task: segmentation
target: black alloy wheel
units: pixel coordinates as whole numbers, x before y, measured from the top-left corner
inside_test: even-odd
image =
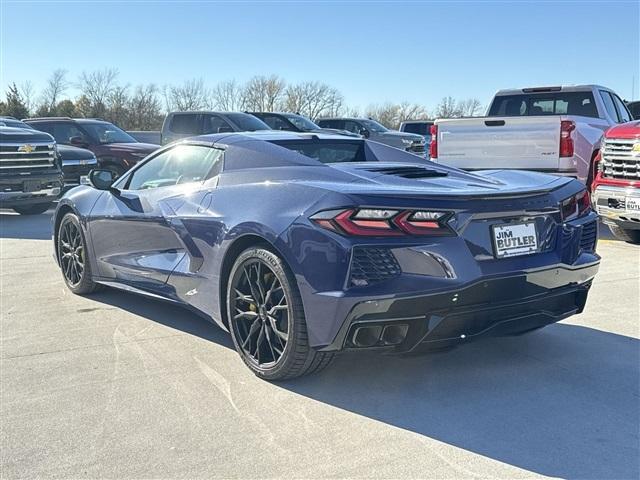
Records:
[[[58,229],[57,240],[57,250],[59,263],[65,282],[71,291],[79,294],[90,293],[97,289],[97,284],[91,279],[91,271],[87,256],[86,242],[77,216],[72,213],[67,213],[61,221]]]
[[[236,349],[247,366],[259,377],[269,380],[282,380],[316,372],[328,365],[333,357],[331,353],[318,352],[309,347],[305,316],[301,298],[293,275],[288,267],[279,256],[270,250],[263,248],[250,248],[239,255],[231,270],[227,288],[227,316],[231,333]]]

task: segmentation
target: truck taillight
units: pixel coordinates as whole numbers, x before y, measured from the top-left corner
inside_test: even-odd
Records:
[[[560,136],[559,157],[572,157],[574,154],[574,145],[573,141],[572,134],[576,127],[574,121],[568,120],[562,120],[560,127]]]
[[[431,139],[429,149],[429,154],[431,159],[434,159],[438,157],[438,149],[437,142],[438,130],[438,126],[434,124],[435,125],[431,125],[430,129]]]

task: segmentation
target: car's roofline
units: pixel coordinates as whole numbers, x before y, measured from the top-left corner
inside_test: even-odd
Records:
[[[603,86],[595,84],[585,84],[581,85],[557,85],[530,87],[503,89],[497,91],[495,96],[515,95],[524,94],[539,94],[559,92],[584,92],[598,89],[613,92],[613,90]]]

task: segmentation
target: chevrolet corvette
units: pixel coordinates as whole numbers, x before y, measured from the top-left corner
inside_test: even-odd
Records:
[[[336,353],[345,350],[373,350],[401,354],[449,348],[483,336],[520,335],[582,312],[601,258],[595,252],[598,232],[597,219],[584,186],[576,180],[527,171],[493,170],[469,173],[428,161],[411,153],[364,139],[327,135],[268,131],[245,134],[218,134],[189,138],[156,151],[115,181],[108,170],[93,170],[90,175],[91,185],[78,186],[62,196],[53,218],[55,254],[66,284],[73,293],[88,294],[106,285],[184,305],[228,331],[242,360],[258,376],[272,381],[314,373],[327,366]]]

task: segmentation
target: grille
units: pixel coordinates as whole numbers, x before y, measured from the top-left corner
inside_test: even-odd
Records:
[[[12,169],[17,170],[37,168],[50,168],[54,166],[55,162],[55,154],[54,143],[36,143],[32,144],[26,143],[10,143],[0,145],[0,170]]]
[[[401,269],[393,253],[388,249],[383,248],[361,247],[355,247],[352,254],[350,280],[350,286],[366,286],[400,275]]]
[[[601,151],[603,175],[606,178],[640,180],[640,152],[633,152],[634,146],[638,141],[631,139],[605,139],[603,143],[603,147]]]
[[[424,153],[425,151],[425,143],[420,142],[416,142],[407,148],[407,151],[409,151],[413,153]]]
[[[597,221],[594,221],[583,225],[581,234],[580,243],[580,249],[584,251],[589,251],[591,252],[595,250],[596,243],[597,239]]]

